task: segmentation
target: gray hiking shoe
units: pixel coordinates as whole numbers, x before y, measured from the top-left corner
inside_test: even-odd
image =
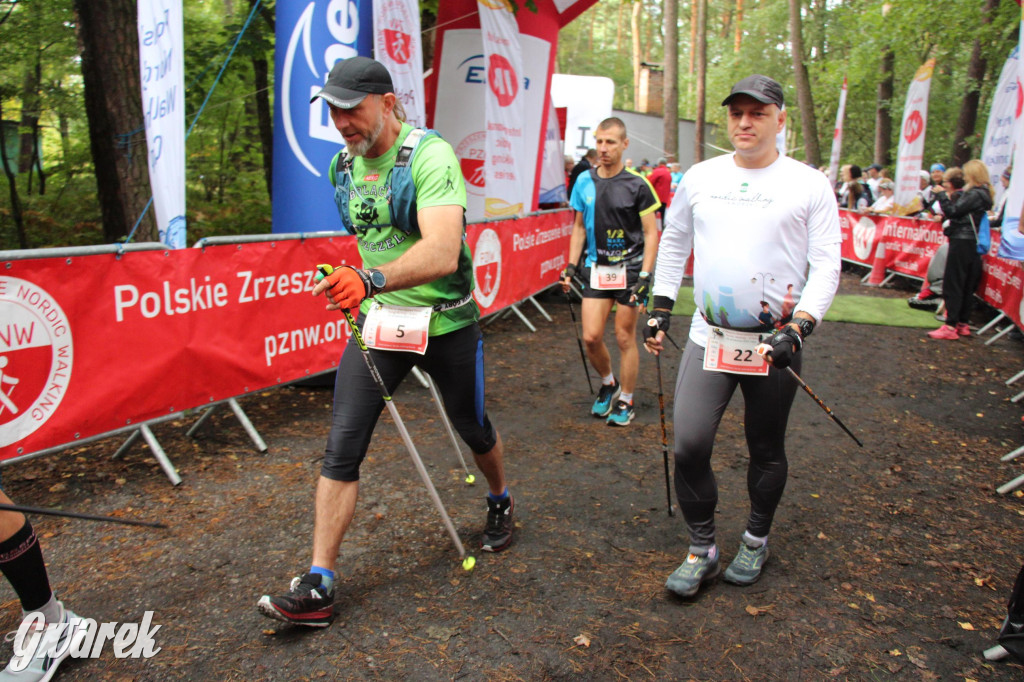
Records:
[[[764,565],[769,557],[769,552],[767,544],[756,547],[752,547],[741,541],[739,551],[724,573],[723,580],[738,585],[744,586],[753,584],[759,579]]]
[[[720,566],[718,556],[711,558],[690,553],[684,563],[671,574],[666,582],[666,588],[681,597],[690,597],[696,594],[703,583],[710,581],[720,574]]]

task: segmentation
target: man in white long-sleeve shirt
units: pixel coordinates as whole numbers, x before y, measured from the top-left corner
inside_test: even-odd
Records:
[[[687,598],[720,573],[719,553],[715,540],[716,481],[710,464],[715,433],[736,386],[743,392],[745,433],[750,457],[747,482],[751,510],[738,552],[723,577],[740,586],[756,582],[768,557],[767,536],[786,483],[785,431],[797,385],[784,367],[801,368],[801,346],[830,306],[839,283],[841,235],[836,201],[825,175],[776,151],[775,136],[785,125],[782,86],[767,76],[753,75],[738,82],[725,100],[730,138],[736,152],[696,164],[685,175],[667,213],[656,265],[651,318],[645,332],[647,351],[660,353],[688,256],[694,254],[694,297],[697,305],[675,388],[674,423],[675,484],[678,502],[689,530],[690,545],[686,560],[668,579],[666,588]],[[771,347],[762,357],[756,350],[762,343]]]

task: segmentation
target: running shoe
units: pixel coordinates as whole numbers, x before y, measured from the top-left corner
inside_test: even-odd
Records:
[[[61,605],[61,620],[54,624],[43,624],[36,615],[34,623],[27,627],[24,641],[16,643],[16,652],[4,670],[0,672],[0,682],[44,682],[51,679],[55,674],[59,665],[68,657],[74,644],[80,643],[81,638],[86,636],[88,624],[83,624],[83,619]]]
[[[937,329],[927,333],[930,338],[945,340],[956,340],[960,338],[960,336],[955,328],[946,324],[944,324]]]
[[[957,323],[955,329],[958,335],[962,337],[966,337],[971,335],[971,331],[969,325],[966,323]]]
[[[621,387],[619,381],[615,381],[610,385],[602,385],[592,409],[592,414],[596,417],[607,417],[612,411],[614,402],[621,393]]]
[[[633,405],[622,400],[617,400],[615,407],[607,418],[607,424],[617,426],[626,426],[634,419],[635,415]]]
[[[739,550],[733,560],[723,573],[723,580],[738,585],[750,585],[756,582],[760,577],[762,569],[769,556],[769,551],[766,544],[757,547],[751,546],[741,541]]]
[[[263,595],[258,602],[258,610],[267,617],[286,622],[313,627],[327,627],[332,621],[334,614],[334,589],[326,590],[322,584],[323,575],[308,573],[292,579],[288,594],[277,597]]]
[[[488,511],[486,525],[481,540],[481,550],[491,552],[499,552],[505,549],[513,542],[513,522],[514,500],[510,493],[505,500],[497,501],[487,496]]]
[[[918,295],[908,298],[907,302],[910,307],[914,309],[921,310],[934,311],[939,307],[940,300],[935,298],[927,299]]]
[[[703,583],[711,581],[720,574],[720,563],[717,555],[713,558],[690,553],[685,562],[670,575],[666,583],[666,588],[681,597],[690,597],[696,594]]]

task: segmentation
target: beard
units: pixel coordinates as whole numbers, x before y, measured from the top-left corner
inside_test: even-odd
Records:
[[[352,156],[364,156],[369,149],[376,143],[383,129],[385,122],[384,116],[379,113],[377,119],[369,133],[363,136],[362,141],[348,145],[348,153]]]

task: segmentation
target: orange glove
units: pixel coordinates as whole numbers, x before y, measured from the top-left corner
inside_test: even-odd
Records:
[[[321,273],[325,273],[325,278],[331,286],[325,291],[330,301],[342,309],[357,309],[362,301],[371,295],[372,286],[368,274],[362,270],[349,266],[342,266],[332,270],[327,266],[320,266]]]

